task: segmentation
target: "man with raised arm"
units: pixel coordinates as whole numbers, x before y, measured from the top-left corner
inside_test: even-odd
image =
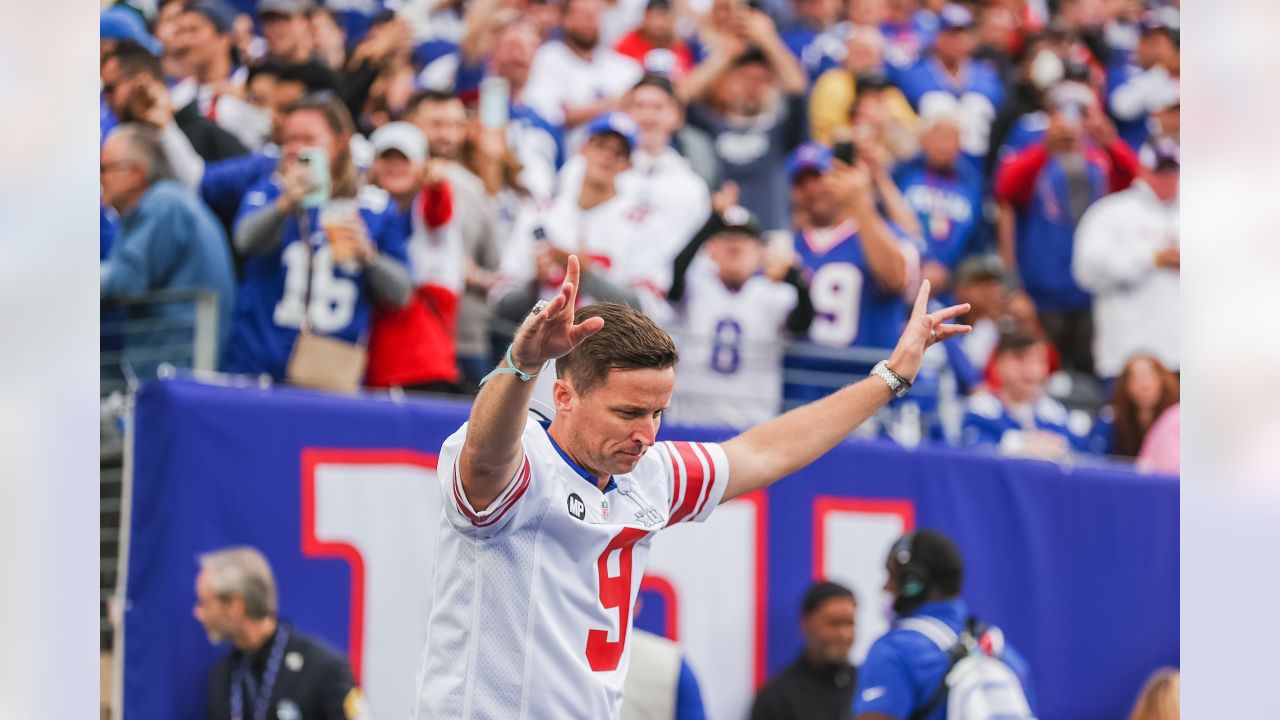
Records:
[[[562,289],[549,303],[540,303],[523,323],[501,365],[491,373],[474,404],[469,422],[446,440],[439,457],[446,529],[439,535],[433,597],[415,712],[415,718],[619,718],[629,654],[631,615],[654,533],[678,523],[705,520],[718,504],[765,487],[823,455],[896,395],[907,392],[927,346],[970,330],[967,326],[942,323],[968,311],[965,304],[927,314],[928,282],[920,289],[911,318],[893,354],[868,378],[720,443],[656,442],[656,434],[674,388],[677,353],[669,336],[638,310],[602,303],[575,310],[580,264],[571,255]],[[549,422],[527,413],[535,377],[550,360],[556,360],[555,415]]]

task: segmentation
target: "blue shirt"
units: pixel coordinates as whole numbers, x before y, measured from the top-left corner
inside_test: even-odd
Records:
[[[875,641],[858,673],[858,686],[853,705],[854,718],[863,713],[881,713],[894,718],[905,719],[916,709],[925,706],[938,688],[950,666],[949,656],[932,640],[918,632],[895,627]],[[908,617],[930,617],[940,620],[959,635],[969,616],[967,604],[961,599],[925,603]],[[1007,644],[1001,659],[1017,674],[1033,712],[1036,706],[1031,686],[1028,664],[1012,646]],[[945,720],[947,704],[944,699],[924,720]]]
[[[844,235],[824,247],[821,231],[796,232],[795,247],[802,262],[816,314],[808,338],[817,344],[829,347],[850,347],[891,348],[895,346],[908,316],[905,301],[899,292],[887,292],[880,289],[872,273],[862,245],[859,232],[851,224],[829,231]]]
[[[1083,453],[1096,452],[1091,438],[1092,419],[1081,410],[1069,411],[1060,403],[1048,397],[1041,397],[1029,406],[1030,417],[1019,420],[997,396],[985,391],[980,391],[969,397],[963,422],[961,440],[963,445],[988,445],[997,446],[1007,441],[1006,434],[1029,430],[1025,423],[1029,420],[1035,429],[1059,435],[1065,439],[1072,450]]]
[[[990,127],[1004,101],[1005,89],[997,73],[986,63],[970,60],[965,62],[958,77],[953,79],[936,58],[931,55],[900,74],[897,82],[904,95],[918,113],[922,113],[922,107],[929,105],[931,96],[937,93],[950,95],[959,101],[961,118],[961,147],[975,167],[981,167],[989,149]]]
[[[1036,178],[1034,191],[1028,204],[1017,211],[1016,230],[1016,260],[1020,276],[1027,291],[1041,313],[1086,308],[1091,305],[1091,296],[1077,284],[1071,270],[1074,252],[1076,222],[1071,212],[1067,171],[1056,157],[1049,157]],[[1109,191],[1109,180],[1102,167],[1095,162],[1086,159],[1085,170],[1089,186],[1090,205]]]
[[[297,214],[286,219],[280,244],[265,253],[247,257],[236,305],[232,337],[223,366],[227,372],[254,374],[265,373],[282,380],[292,348],[305,316],[310,320],[314,332],[354,343],[365,343],[371,324],[371,297],[363,268],[354,263],[333,263],[326,234],[320,224],[318,209],[307,210],[310,251],[304,243]],[[359,212],[378,251],[407,264],[407,227],[384,191],[369,186],[359,193]],[[282,191],[275,175],[256,185],[243,200],[237,223],[275,201]]]
[[[262,151],[220,160],[206,164],[200,186],[200,196],[226,227],[231,227],[239,211],[240,202],[250,188],[268,178],[275,170],[279,161],[279,150],[274,146],[269,146]]]
[[[115,236],[102,263],[100,293],[102,297],[135,295],[158,290],[206,289],[217,293],[219,305],[219,341],[225,341],[228,335],[235,290],[231,257],[226,235],[214,216],[190,191],[176,181],[162,179],[150,187],[133,208],[119,217]],[[135,348],[191,343],[190,329],[179,330],[158,330],[145,336],[130,336],[128,347]],[[194,308],[190,303],[158,305],[146,312],[153,317],[182,318],[188,328],[194,320]],[[152,359],[134,368],[149,376],[160,359]]]
[[[922,156],[896,168],[894,175],[895,184],[901,189],[907,203],[919,218],[924,234],[924,259],[936,261],[953,270],[970,248],[974,232],[982,217],[983,178],[967,164],[958,164],[955,173],[946,175],[930,170]]]

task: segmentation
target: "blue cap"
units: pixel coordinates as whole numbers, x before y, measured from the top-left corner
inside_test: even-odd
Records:
[[[629,151],[634,149],[638,143],[638,130],[634,121],[628,116],[621,112],[614,111],[601,114],[591,120],[586,129],[587,137],[591,137],[603,133],[612,133],[621,137],[627,142]]]
[[[820,173],[825,173],[831,168],[833,160],[833,154],[830,148],[820,143],[813,141],[809,141],[798,147],[789,157],[787,163],[787,170],[789,179],[793,184],[798,174],[807,171],[814,171]]]
[[[238,13],[236,9],[221,0],[198,0],[188,9],[204,16],[212,23],[219,34],[226,34],[232,31]]]
[[[969,9],[962,5],[950,2],[939,11],[939,21],[941,30],[969,29],[974,23],[974,18]]]
[[[117,5],[110,8],[100,15],[100,37],[104,40],[129,41],[136,43],[146,49],[154,55],[160,55],[162,51],[160,43],[148,33],[141,17],[134,11],[126,7]]]

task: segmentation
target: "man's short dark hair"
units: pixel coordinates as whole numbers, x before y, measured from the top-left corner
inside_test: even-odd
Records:
[[[755,45],[750,45],[747,49],[735,58],[730,66],[734,69],[754,64],[759,64],[763,65],[767,68],[773,68],[765,52],[759,47]]]
[[[104,60],[115,60],[121,76],[125,78],[131,78],[140,74],[146,74],[157,80],[163,80],[163,74],[160,58],[154,55],[137,43],[130,41],[120,41],[115,48]]]
[[[1021,352],[1045,340],[1042,336],[1017,328],[1003,332],[999,337],[993,356],[998,357],[1007,353]]]
[[[856,597],[852,590],[840,584],[829,581],[819,581],[810,586],[803,598],[801,606],[802,617],[807,617],[816,611],[829,600],[836,598],[847,598],[856,601]]]
[[[920,567],[927,573],[930,595],[943,598],[951,598],[958,597],[962,591],[964,570],[963,558],[957,545],[945,534],[935,529],[921,529],[912,534],[910,546],[911,563]]]
[[[664,75],[653,73],[647,73],[633,86],[632,91],[637,90],[643,87],[653,87],[659,89],[672,99],[679,104],[678,96],[671,80]]]
[[[278,65],[276,75],[279,82],[295,82],[303,84],[307,94],[325,91],[337,92],[338,88],[337,78],[332,69],[317,60],[311,60],[301,63],[283,63]]]
[[[412,95],[406,104],[405,114],[410,115],[418,110],[419,106],[425,103],[437,104],[456,101],[461,102],[460,98],[452,93],[429,89],[425,89],[417,92]]]
[[[610,370],[653,369],[660,370],[673,367],[678,360],[678,353],[671,337],[651,319],[640,311],[624,305],[609,303],[596,303],[579,309],[575,314],[574,323],[583,323],[587,318],[598,317],[605,319],[605,326],[556,362],[557,378],[571,377],[575,390],[583,396],[606,380]]]

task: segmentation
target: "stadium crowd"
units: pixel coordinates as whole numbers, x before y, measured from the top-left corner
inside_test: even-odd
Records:
[[[470,394],[502,355],[517,322],[560,285],[570,253],[583,259],[582,295],[641,308],[673,334],[681,352],[672,422],[745,427],[858,378],[892,346],[923,279],[940,303],[970,302],[971,336],[933,349],[911,395],[888,407],[867,430],[905,445],[935,441],[1058,460],[1085,453],[1136,458],[1150,470],[1177,471],[1179,235],[1179,33],[1177,0],[377,0],[323,4],[305,0],[135,0],[104,4],[101,20],[102,299],[197,287],[218,293],[219,370],[328,389],[383,388]],[[140,377],[164,358],[144,352],[172,329],[131,338],[125,350]]]

